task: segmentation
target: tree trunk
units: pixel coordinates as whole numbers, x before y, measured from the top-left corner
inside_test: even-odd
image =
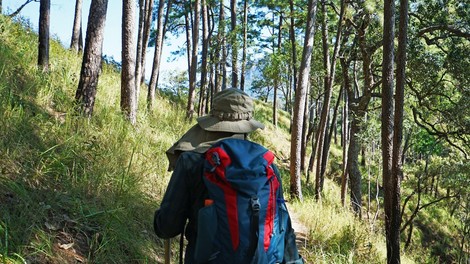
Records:
[[[316,17],[317,0],[309,0],[307,12],[308,12],[306,29],[305,34],[302,58],[299,73],[299,83],[296,91],[294,108],[293,123],[291,137],[291,151],[290,174],[290,192],[292,197],[296,199],[302,200],[300,162],[301,148],[303,120],[302,115],[304,111],[306,96],[306,91],[309,84],[309,77],[314,38],[315,30],[314,26]]]
[[[277,94],[278,90],[277,86],[277,82],[275,79],[274,83],[275,82],[273,89],[273,96],[272,113],[272,119],[273,126],[277,127],[277,99],[278,95]]]
[[[361,173],[359,169],[359,161],[358,161],[360,150],[360,140],[359,136],[360,130],[360,124],[361,120],[360,117],[355,117],[353,113],[357,111],[352,111],[352,119],[350,131],[350,139],[347,156],[348,156],[347,169],[350,182],[350,196],[352,209],[360,219],[362,215],[362,193],[361,189],[362,183],[362,178]],[[352,108],[351,101],[350,102],[349,108]]]
[[[103,41],[103,34],[105,26],[106,15],[108,0],[92,0],[89,14],[84,53],[83,57],[79,82],[75,97],[78,107],[78,111],[87,117],[91,117],[93,113],[96,91],[98,83],[101,66],[102,45]]]
[[[363,94],[359,97],[359,92],[356,83],[356,68],[354,65],[353,77],[354,75],[354,87],[349,86],[348,93],[348,99],[351,119],[350,130],[347,167],[351,194],[351,204],[352,208],[358,217],[362,216],[361,208],[362,208],[362,197],[361,187],[362,177],[359,168],[359,160],[358,160],[360,149],[360,133],[362,129],[362,120],[365,116],[374,86],[374,81],[372,73],[372,64],[371,55],[376,50],[371,47],[367,46],[365,35],[370,22],[370,14],[366,13],[359,28],[358,26],[357,38],[362,57],[362,66],[364,82]]]
[[[146,60],[146,53],[148,45],[150,33],[152,25],[152,18],[154,1],[152,0],[145,0],[145,19],[143,27],[144,27],[143,32],[143,48],[142,50],[141,61],[137,63],[141,63],[141,80],[139,80],[140,84],[144,84],[145,82]],[[170,9],[171,9],[171,5],[172,1],[170,0],[167,7],[167,16]],[[163,31],[165,32],[165,27],[164,25]],[[165,18],[165,25],[167,20]]]
[[[305,173],[305,162],[307,150],[308,139],[309,119],[309,111],[308,107],[309,103],[309,97],[308,97],[311,88],[309,84],[307,87],[305,104],[303,118],[302,136],[301,155],[301,171]]]
[[[332,91],[331,86],[328,84],[331,82],[330,67],[329,45],[328,26],[328,18],[326,10],[326,0],[322,0],[321,4],[322,14],[322,21],[321,25],[322,33],[322,50],[323,56],[324,78],[324,93],[323,105],[322,110],[320,116],[320,121],[316,140],[317,142],[315,151],[316,153],[316,162],[315,185],[315,198],[320,200],[321,190],[322,192],[321,185],[322,177],[321,173],[322,169],[322,158],[323,154],[324,146],[325,135],[327,131],[327,123],[330,110],[330,102]]]
[[[50,17],[50,0],[41,0],[40,3],[39,27],[38,55],[38,66],[43,72],[47,72],[49,69],[49,39]]]
[[[193,15],[192,28],[191,26],[192,32],[192,49],[190,70],[189,77],[189,85],[188,100],[186,118],[192,120],[194,113],[194,104],[196,88],[197,61],[197,57],[199,34],[200,7],[200,0],[195,0],[193,10]]]
[[[273,124],[276,128],[277,124],[277,107],[278,101],[277,103],[278,98],[279,82],[279,78],[275,77],[273,81],[274,81],[273,88],[273,111],[272,109],[273,115]],[[273,48],[273,54],[282,52],[281,51],[282,35],[282,25],[283,17],[282,12],[281,10],[278,28],[278,38],[277,47]]]
[[[399,194],[400,181],[402,177],[402,170],[403,153],[401,148],[403,135],[403,125],[404,103],[404,89],[406,81],[406,76],[405,72],[406,68],[406,51],[407,39],[408,17],[408,0],[400,0],[400,7],[399,32],[398,42],[397,65],[397,75],[395,97],[394,133],[393,150],[393,165],[392,169],[396,179],[395,185],[399,188],[395,190]],[[398,196],[398,206],[400,203]]]
[[[349,67],[344,58],[341,58],[342,72],[344,89],[343,94],[344,92],[344,103],[342,115],[343,118],[342,123],[342,129],[341,144],[343,148],[343,163],[342,167],[341,188],[341,202],[342,206],[345,206],[346,194],[346,190],[348,179],[348,173],[347,166],[349,158],[347,154],[348,153],[349,137],[348,138],[349,133],[349,129],[348,120],[349,112],[348,108],[349,100],[347,91],[351,90],[351,86],[350,82],[349,73],[348,71]]]
[[[323,190],[324,182],[324,176],[326,172],[327,162],[329,158],[329,151],[331,143],[331,140],[335,131],[337,117],[338,115],[338,110],[341,98],[341,95],[343,91],[343,86],[342,86],[339,92],[338,98],[333,112],[333,116],[332,120],[330,124],[329,132],[325,137],[325,142],[321,167],[322,168],[321,175],[324,175],[321,178],[320,186],[321,190]]]
[[[142,75],[142,64],[140,63],[142,60],[142,51],[145,50],[143,42],[143,37],[144,25],[146,17],[145,10],[146,1],[144,0],[139,0],[139,12],[138,19],[137,42],[136,60],[135,67],[135,86],[136,108],[138,108],[138,104],[140,95],[140,88],[141,84],[140,81],[142,78],[141,73]]]
[[[232,87],[237,89],[238,85],[238,50],[237,29],[237,0],[230,0],[231,22],[231,32],[232,64]]]
[[[399,205],[397,199],[399,196],[397,188],[397,178],[393,170],[393,147],[394,143],[393,118],[393,107],[394,67],[394,37],[395,5],[393,0],[384,0],[384,21],[383,44],[382,82],[382,138],[382,149],[384,200],[385,222],[385,227],[387,250],[387,263],[400,263],[400,222]]]
[[[295,1],[291,0],[289,1],[290,9],[290,18],[289,33],[289,37],[291,42],[292,48],[292,55],[293,75],[293,83],[294,91],[297,86],[297,55],[295,34],[295,30],[294,25],[295,25],[294,12],[294,2]],[[290,101],[288,97],[286,99],[286,106],[288,101]]]
[[[73,27],[71,40],[70,49],[77,51],[79,50],[79,39],[81,36],[80,32],[81,28],[81,20],[82,4],[82,0],[76,0]]]
[[[148,111],[153,111],[153,103],[155,99],[155,92],[157,85],[160,66],[161,60],[161,51],[163,43],[163,33],[164,29],[163,24],[163,20],[164,0],[159,0],[158,12],[157,21],[157,28],[154,55],[153,65],[152,68],[151,77],[148,89],[147,100],[147,105]]]
[[[413,225],[414,227],[413,223],[410,223],[409,229],[407,237],[404,248],[406,250],[409,246],[411,242],[411,239],[413,231]]]
[[[406,51],[407,39],[408,17],[408,0],[400,0],[400,10],[397,65],[397,77],[395,95],[395,106],[393,130],[393,145],[392,168],[391,180],[389,179],[391,189],[391,211],[389,216],[391,216],[390,223],[389,237],[390,241],[390,247],[387,238],[387,255],[391,258],[387,258],[389,263],[400,263],[400,235],[401,217],[400,213],[401,209],[401,193],[400,188],[402,176],[402,141],[404,106],[404,90],[406,79]],[[390,29],[392,33],[390,34],[392,47],[391,51],[392,55],[391,57],[392,61],[391,75],[393,76],[393,25]],[[390,19],[393,24],[394,21],[394,15]],[[394,7],[390,13],[394,14]],[[387,41],[384,36],[384,43]],[[388,32],[384,30],[384,35]],[[384,87],[389,85],[384,83]],[[386,50],[384,45],[384,54]],[[393,93],[389,96],[394,96]]]
[[[209,74],[209,82],[208,93],[206,99],[206,108],[205,112],[208,113],[210,112],[210,109],[213,95],[215,91],[216,84],[215,84],[217,68],[217,63],[213,63],[215,62],[215,53],[218,49],[212,47],[209,52],[210,54],[210,61],[214,62],[209,64],[210,73]],[[209,20],[213,22],[215,21],[211,20]]]
[[[323,21],[322,26],[322,31],[323,53],[325,73],[324,83],[325,89],[323,106],[320,121],[319,130],[317,136],[319,140],[316,148],[317,156],[316,181],[315,192],[316,198],[319,198],[323,187],[325,169],[323,165],[326,165],[328,156],[323,154],[329,152],[329,146],[325,143],[328,133],[327,122],[329,118],[330,104],[332,93],[335,73],[336,65],[336,58],[338,57],[341,40],[341,34],[343,18],[345,10],[345,0],[341,1],[341,9],[337,29],[333,54],[332,61],[330,62],[328,42],[328,28],[326,6],[326,0],[322,2]]]
[[[83,33],[82,20],[80,24],[79,35],[78,51],[78,52],[82,52],[83,50],[84,43],[83,42]]]
[[[136,69],[136,52],[134,38],[135,26],[134,22],[135,14],[135,5],[134,0],[124,0],[122,7],[122,59],[121,82],[121,109],[133,126],[136,122],[136,79],[135,75]]]
[[[205,115],[205,109],[206,109],[205,105],[207,94],[206,95],[207,85],[207,78],[208,56],[209,56],[208,52],[210,40],[209,29],[209,25],[208,8],[206,0],[202,0],[202,19],[203,23],[202,28],[203,37],[202,48],[201,61],[202,59],[201,68],[200,94],[199,101],[199,116]]]
[[[314,162],[315,164],[316,152],[316,147],[318,143],[317,141],[318,139],[317,135],[316,135],[318,131],[318,126],[319,114],[321,106],[319,99],[320,98],[316,98],[315,101],[315,107],[313,110],[315,113],[315,117],[314,117],[311,130],[312,130],[312,150],[311,155],[309,161],[309,165],[307,171],[307,177],[306,181],[309,185],[310,181],[310,172],[313,172]]]
[[[214,93],[220,91],[225,88],[226,78],[226,71],[225,67],[226,63],[225,42],[225,14],[223,1],[220,1],[219,12],[219,22],[218,26],[217,45],[217,50],[216,52],[217,56],[216,61],[215,88]]]
[[[241,70],[240,85],[240,90],[244,91],[245,89],[245,73],[246,69],[247,51],[247,32],[248,24],[247,26],[248,20],[248,0],[244,0],[244,4],[243,23],[243,41],[242,62]]]

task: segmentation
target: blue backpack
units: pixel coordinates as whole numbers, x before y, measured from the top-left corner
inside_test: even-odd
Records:
[[[225,139],[214,144],[205,154],[203,180],[208,191],[208,198],[205,202],[205,206],[198,211],[198,235],[195,251],[195,258],[198,263],[257,263],[261,264],[283,263],[285,248],[286,229],[291,228],[289,216],[283,198],[281,181],[273,164],[274,154],[262,146],[251,141],[236,139]]]

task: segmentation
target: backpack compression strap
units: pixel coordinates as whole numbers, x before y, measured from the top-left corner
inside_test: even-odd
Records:
[[[270,190],[268,206],[264,226],[264,250],[267,251],[269,247],[271,240],[271,234],[273,233],[274,225],[274,221],[276,213],[277,194],[280,184],[272,166],[274,159],[274,155],[271,151],[267,151],[263,158],[267,161],[266,173],[268,178],[270,182]]]
[[[251,208],[252,212],[251,223],[251,232],[250,245],[248,251],[248,255],[253,256],[254,256],[258,244],[259,230],[259,218],[260,204],[259,199],[255,194],[251,199]]]
[[[206,158],[212,166],[212,170],[209,172],[205,172],[205,176],[208,180],[212,182],[218,186],[222,189],[224,194],[225,204],[227,209],[229,228],[230,233],[232,242],[232,246],[235,251],[238,248],[239,244],[238,210],[237,205],[237,196],[236,191],[232,188],[230,183],[227,180],[225,176],[225,170],[227,166],[231,163],[231,160],[227,153],[220,147],[214,147],[216,148],[209,149],[206,153]]]
[[[239,231],[238,220],[237,197],[236,191],[232,188],[225,175],[225,169],[230,165],[231,160],[228,154],[220,147],[215,147],[206,151],[206,160],[210,163],[212,167],[211,171],[206,171],[205,176],[207,179],[218,186],[223,190],[228,217],[232,246],[235,251],[239,247]],[[274,221],[276,210],[276,202],[277,194],[280,184],[273,170],[272,165],[274,158],[274,154],[269,150],[262,156],[266,161],[266,176],[270,184],[270,190],[269,199],[266,216],[264,224],[264,233],[263,242],[264,250],[267,251],[269,247],[274,226]],[[258,197],[253,196],[251,200],[252,213],[252,238],[249,249],[254,252],[258,246],[259,228],[259,217],[260,205]]]

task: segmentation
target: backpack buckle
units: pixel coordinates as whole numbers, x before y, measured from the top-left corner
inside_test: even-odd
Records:
[[[251,206],[253,211],[255,212],[259,212],[260,208],[260,204],[259,199],[257,196],[253,196],[251,199]]]
[[[211,168],[210,172],[213,172],[217,169],[215,168],[221,164],[221,161],[218,153],[217,152],[213,152],[211,156],[212,164],[215,165]]]

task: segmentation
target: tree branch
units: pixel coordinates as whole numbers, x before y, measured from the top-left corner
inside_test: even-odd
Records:
[[[430,206],[441,201],[445,199],[448,199],[456,197],[460,194],[459,193],[455,193],[457,194],[442,197],[436,200],[430,202],[419,207],[419,210],[425,209],[425,208]]]
[[[12,18],[19,14],[22,9],[28,4],[32,2],[39,2],[39,0],[27,0],[24,4],[19,7],[16,11],[9,15],[7,15],[11,18]]]
[[[445,199],[448,199],[456,197],[460,194],[458,192],[457,194],[446,196],[440,198],[436,200],[430,202],[426,204],[419,206],[416,207],[413,213],[405,224],[401,227],[400,232],[403,232],[406,228],[406,227],[410,225],[419,212],[420,211],[423,209],[441,201]]]
[[[449,139],[448,134],[448,133],[440,131],[432,124],[427,123],[421,115],[422,114],[417,111],[416,107],[412,106],[413,117],[416,124],[420,127],[424,129],[431,135],[437,136],[438,138],[442,138],[446,140],[446,142],[460,151],[464,154],[466,160],[467,158],[468,160],[468,156],[466,152],[459,146],[458,146]],[[422,123],[417,118],[421,119]]]
[[[463,38],[470,39],[470,33],[465,32],[460,30],[456,28],[451,25],[431,25],[433,26],[426,27],[420,30],[417,35],[420,37],[427,33],[432,33],[435,31],[446,31],[452,33],[451,37],[452,36],[462,37]]]

